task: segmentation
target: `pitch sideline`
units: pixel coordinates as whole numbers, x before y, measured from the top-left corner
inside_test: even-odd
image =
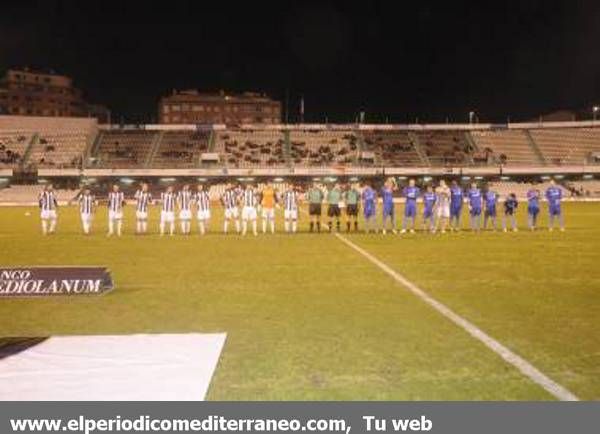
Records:
[[[522,357],[515,353],[472,323],[459,315],[442,303],[438,301],[416,285],[368,252],[337,232],[335,235],[338,239],[363,256],[415,295],[483,344],[521,372],[525,376],[540,386],[556,398],[562,401],[577,401],[580,399],[567,389],[550,378]]]

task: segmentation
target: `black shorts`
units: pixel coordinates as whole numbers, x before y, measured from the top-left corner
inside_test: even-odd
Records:
[[[347,215],[350,216],[357,216],[358,214],[358,205],[356,204],[348,204],[346,210]]]
[[[309,206],[309,215],[313,215],[320,216],[322,213],[322,207],[320,203],[310,203]]]
[[[330,204],[328,208],[328,212],[327,213],[328,217],[339,217],[341,212],[340,209],[339,205],[335,204]]]

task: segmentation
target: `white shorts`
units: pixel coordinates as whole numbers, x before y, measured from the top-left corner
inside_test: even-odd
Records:
[[[298,216],[298,211],[296,210],[285,210],[284,213],[284,219],[287,220],[297,220]]]
[[[211,216],[210,211],[211,210],[198,210],[197,213],[197,219],[200,220],[209,220]]]
[[[436,214],[438,218],[449,218],[450,216],[450,206],[448,205],[446,206],[439,206],[436,211]]]
[[[256,220],[257,218],[257,210],[255,207],[251,207],[245,206],[242,210],[242,220]]]
[[[137,210],[136,215],[137,220],[147,220],[148,216],[148,212],[138,211]]]
[[[192,214],[191,210],[181,210],[179,213],[179,219],[182,220],[191,220],[192,216]]]
[[[274,219],[275,215],[274,208],[263,208],[261,214],[263,219]]]
[[[162,223],[173,223],[175,220],[175,213],[172,211],[161,211],[161,215],[160,220]]]
[[[123,212],[121,211],[110,211],[109,209],[109,214],[108,216],[109,220],[121,220],[123,217]]]
[[[237,219],[239,215],[239,211],[237,207],[233,207],[235,208],[227,208],[225,211],[225,218],[228,219]]]
[[[42,210],[41,213],[41,219],[46,220],[53,220],[57,219],[57,214],[56,210]]]
[[[90,213],[81,213],[80,212],[81,220],[83,223],[87,223],[91,222],[92,218],[92,214]]]

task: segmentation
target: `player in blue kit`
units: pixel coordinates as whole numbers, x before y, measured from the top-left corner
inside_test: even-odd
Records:
[[[460,231],[460,221],[462,210],[463,205],[464,197],[463,191],[456,181],[452,181],[450,192],[450,231]]]
[[[363,207],[363,211],[365,222],[365,230],[367,234],[372,230],[376,232],[376,207],[377,195],[374,189],[368,184],[367,184],[363,190],[362,195]]]
[[[497,207],[498,195],[493,191],[488,189],[484,196],[485,204],[484,229],[487,229],[487,223],[489,219],[491,220],[492,228],[495,232],[496,228]]]
[[[412,222],[409,232],[414,233],[416,221],[417,207],[417,200],[420,194],[420,189],[415,186],[415,180],[410,178],[408,186],[404,188],[403,193],[406,199],[404,216],[403,220],[401,233],[405,233],[407,229],[407,223],[410,218]]]
[[[540,195],[540,190],[532,188],[527,192],[528,208],[528,226],[531,231],[535,230],[537,226],[537,217],[539,213],[540,209],[539,205]]]
[[[428,185],[426,191],[423,196],[424,211],[423,212],[423,230],[433,232],[435,229],[435,221],[434,210],[437,199],[436,195],[433,191],[433,187],[430,185]]]
[[[545,195],[548,202],[549,218],[549,230],[553,232],[555,219],[558,219],[559,223],[560,230],[564,232],[564,220],[561,209],[562,191],[560,187],[556,186],[555,181],[551,179],[550,185],[546,191]]]
[[[476,232],[480,231],[481,222],[482,204],[482,194],[476,183],[472,183],[470,189],[467,193],[469,207],[470,223],[472,231]]]
[[[382,219],[382,233],[386,235],[387,222],[390,221],[392,233],[396,234],[396,226],[395,209],[395,205],[393,199],[393,193],[396,188],[393,180],[387,180],[381,190],[381,194],[383,206]]]

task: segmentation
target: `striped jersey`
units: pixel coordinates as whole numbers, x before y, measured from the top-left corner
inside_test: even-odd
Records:
[[[284,192],[283,198],[284,208],[287,211],[293,211],[297,210],[298,202],[298,193],[294,190],[289,190]]]
[[[110,211],[117,212],[121,212],[123,208],[124,198],[124,193],[120,191],[117,192],[111,191],[108,196],[108,207]]]
[[[209,194],[208,192],[203,190],[204,191],[198,191],[195,195],[195,201],[199,212],[200,211],[208,211],[210,208],[210,199]]]
[[[243,206],[246,207],[256,207],[258,204],[258,197],[255,191],[251,189],[248,189],[243,192]]]
[[[39,205],[42,210],[45,211],[55,210],[57,206],[57,200],[54,191],[41,191],[39,198]]]
[[[80,213],[85,214],[91,214],[93,211],[94,206],[95,202],[95,198],[93,195],[89,194],[82,194],[79,198],[79,203]]]
[[[136,203],[136,211],[141,212],[148,212],[148,207],[152,201],[152,196],[150,192],[141,190],[139,190],[135,193]]]
[[[237,201],[238,195],[236,191],[232,189],[227,189],[224,193],[222,197],[222,201],[225,208],[228,209],[235,208],[237,205]]]
[[[174,212],[175,208],[176,197],[175,193],[171,192],[163,192],[162,194],[161,192],[162,211],[167,212]]]
[[[187,211],[191,210],[191,205],[194,194],[189,190],[181,190],[177,195],[177,199],[179,206],[181,210]]]

